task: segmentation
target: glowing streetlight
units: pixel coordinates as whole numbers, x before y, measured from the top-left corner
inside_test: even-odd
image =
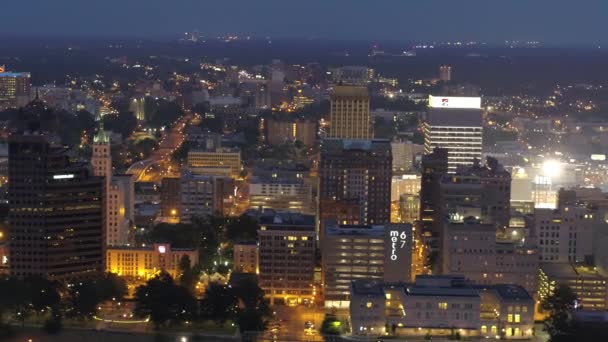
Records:
[[[545,160],[542,165],[542,169],[544,176],[549,177],[555,177],[560,175],[561,171],[562,165],[559,161],[555,160]]]

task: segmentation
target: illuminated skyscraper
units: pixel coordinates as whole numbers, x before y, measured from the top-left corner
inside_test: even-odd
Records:
[[[481,159],[483,130],[483,121],[481,107],[481,99],[477,97],[439,97],[429,96],[429,107],[424,124],[425,153],[429,155],[436,147],[448,149],[448,172],[453,173],[460,166],[471,166],[475,159]]]
[[[8,108],[9,107],[24,107],[30,100],[31,84],[30,77],[30,73],[20,72],[0,72],[0,107]]]
[[[330,118],[331,124],[330,137],[340,139],[373,139],[371,124],[369,102],[369,95],[366,87],[354,86],[335,86],[331,95],[331,113]]]
[[[93,176],[88,164],[70,162],[64,147],[52,147],[43,134],[29,132],[24,134],[13,134],[9,140],[9,207],[10,271],[13,276],[24,277],[35,275],[55,279],[69,279],[87,274],[104,271],[104,257],[105,251],[103,182],[102,178]]]

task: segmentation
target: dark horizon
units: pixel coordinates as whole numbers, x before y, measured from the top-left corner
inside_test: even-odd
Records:
[[[429,0],[416,4],[395,0],[386,0],[375,2],[361,0],[309,1],[304,4],[272,0],[257,2],[242,0],[228,0],[217,2],[185,0],[175,3],[159,0],[135,0],[125,1],[113,0],[91,3],[73,0],[59,0],[52,2],[41,0],[25,0],[18,3],[4,4],[4,11],[10,14],[0,24],[0,35],[7,36],[77,37],[161,39],[175,39],[185,32],[196,30],[203,36],[248,35],[259,37],[269,36],[275,39],[302,39],[384,41],[475,41],[498,44],[506,40],[537,41],[550,45],[581,45],[602,44],[606,41],[602,25],[608,18],[608,3],[591,0],[583,0],[576,3],[566,0],[540,0],[533,2],[515,0],[501,3],[476,0],[461,2],[446,0]]]

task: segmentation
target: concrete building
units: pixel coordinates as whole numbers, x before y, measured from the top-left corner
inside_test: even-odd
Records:
[[[51,146],[44,134],[36,132],[26,132],[22,134],[13,134],[9,139],[9,181],[8,186],[9,212],[8,219],[10,243],[10,274],[16,277],[41,276],[46,278],[62,280],[77,278],[96,272],[103,272],[105,251],[104,206],[104,187],[103,178],[93,176],[88,164],[70,162],[65,148]]]
[[[369,95],[366,87],[354,86],[335,86],[331,95],[330,116],[330,121],[331,125],[329,137],[339,139],[372,139],[373,137],[370,115],[369,102]]]
[[[332,80],[334,84],[355,85],[363,86],[368,84],[374,79],[375,73],[374,69],[369,68],[365,66],[342,66],[344,67],[335,68],[330,71],[332,74]]]
[[[414,167],[414,163],[417,155],[422,155],[424,152],[424,145],[420,145],[414,144],[408,141],[409,142],[391,142],[391,146],[393,158],[393,162],[392,165],[394,174],[398,175],[402,173],[406,173],[411,172]]]
[[[264,209],[268,208],[280,211],[285,211],[298,212],[304,214],[315,214],[314,204],[312,196],[312,188],[311,184],[299,178],[293,179],[284,179],[268,177],[252,177],[249,186],[249,207],[255,209]]]
[[[315,145],[317,132],[317,123],[313,121],[308,121],[296,119],[297,120],[285,120],[269,119],[266,123],[266,139],[269,145],[273,146],[277,146],[287,142],[292,142],[299,141],[306,147],[311,147]]]
[[[551,295],[556,288],[561,285],[569,286],[576,295],[581,309],[587,311],[605,311],[608,307],[608,289],[607,285],[608,277],[607,275],[591,267],[584,266],[566,262],[552,262],[550,263],[541,263],[540,268],[539,298],[542,300]]]
[[[441,274],[451,275],[455,274],[464,276],[468,280],[478,284],[488,285],[505,284],[517,284],[522,286],[531,294],[537,293],[538,283],[537,269],[539,264],[537,247],[530,243],[497,238],[495,225],[489,224],[482,224],[474,220],[466,220],[460,223],[447,222],[444,226],[440,254],[441,265],[440,270]]]
[[[439,214],[437,210],[438,208],[438,202],[437,195],[439,192],[440,181],[443,175],[447,173],[448,167],[448,153],[447,149],[435,148],[432,153],[424,155],[421,162],[421,178],[420,201],[420,219],[422,223],[422,227],[423,233],[429,233],[433,231],[437,234],[438,232],[435,221]]]
[[[259,284],[273,305],[276,302],[282,302],[288,305],[302,303],[305,299],[314,302],[316,291],[313,286],[315,263],[315,240],[316,236],[314,216],[304,215],[293,213],[283,212],[260,216],[258,220],[260,227],[258,231],[259,243]]]
[[[439,182],[439,189],[435,203],[438,208],[436,213],[440,215],[438,222],[446,217],[457,215],[465,218],[467,210],[474,208],[479,209],[478,219],[485,223],[492,223],[498,228],[508,227],[510,216],[510,197],[511,175],[493,158],[488,157],[486,165],[481,165],[476,160],[472,166],[459,168],[455,173],[443,175]]]
[[[234,244],[233,249],[233,256],[234,272],[249,273],[259,274],[259,247],[257,242],[240,242]]]
[[[174,178],[166,177],[161,180],[161,217],[177,219],[179,217],[180,201],[180,178]]]
[[[238,178],[242,169],[241,162],[241,154],[239,149],[223,148],[215,148],[217,149],[209,150],[197,149],[189,151],[187,158],[188,166],[192,172],[201,174],[227,176],[234,178]]]
[[[321,147],[321,153],[319,169],[319,208],[321,224],[325,219],[332,219],[344,224],[383,224],[390,221],[390,192],[392,169],[391,164],[392,158],[389,140],[347,140],[325,139]]]
[[[333,223],[327,223],[325,238],[321,241],[322,251],[322,264],[325,306],[345,309],[349,306],[350,296],[349,288],[351,281],[361,279],[369,279],[390,282],[406,282],[411,280],[412,243],[412,226],[408,224],[392,224],[368,226],[364,225],[337,225]]]
[[[419,195],[421,188],[421,176],[418,174],[404,174],[392,177],[391,182],[391,202],[399,201],[402,195]]]
[[[105,230],[106,242],[108,246],[116,246],[127,245],[133,242],[134,206],[135,197],[134,190],[134,183],[131,175],[113,175],[112,160],[110,146],[110,140],[102,126],[99,131],[94,137],[91,162],[93,169],[93,175],[104,178],[104,202]]]
[[[179,185],[180,197],[179,207],[177,216],[179,216],[180,222],[187,223],[191,222],[193,217],[205,218],[224,211],[224,178],[218,177],[194,174],[187,169],[182,171]]]
[[[106,271],[114,273],[124,277],[133,278],[144,281],[153,277],[162,271],[169,273],[173,278],[177,278],[180,274],[179,265],[183,256],[187,256],[190,260],[191,266],[198,263],[198,251],[195,249],[182,249],[172,248],[170,244],[157,243],[151,246],[141,247],[109,247],[106,252]]]
[[[448,172],[454,173],[458,166],[471,166],[475,159],[481,159],[483,131],[483,121],[481,107],[481,99],[477,97],[437,97],[429,96],[429,108],[424,123],[425,153],[429,154],[437,147],[448,149]]]
[[[408,336],[421,339],[423,336],[477,338],[531,339],[533,337],[534,317],[534,300],[522,287],[515,285],[499,285],[480,287],[466,283],[464,278],[456,276],[417,276],[414,283],[385,283],[367,280],[352,281],[351,288],[350,318],[353,335],[381,338],[387,336],[391,337]]]
[[[558,209],[551,209],[537,208],[534,212],[534,221],[532,235],[538,239],[538,243],[541,263],[554,262],[560,263],[569,262],[585,262],[593,255],[594,239],[597,230],[601,227],[605,227],[606,223],[595,212],[584,207],[570,206],[566,206]]]
[[[31,77],[30,73],[24,72],[6,72],[2,71],[0,74],[0,108],[23,107],[30,101],[31,95]]]

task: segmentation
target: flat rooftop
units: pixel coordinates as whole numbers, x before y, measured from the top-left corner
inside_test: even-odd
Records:
[[[593,268],[588,267],[574,264],[570,263],[541,263],[540,268],[548,277],[553,278],[587,279],[606,280],[608,277],[602,274],[598,271]]]

